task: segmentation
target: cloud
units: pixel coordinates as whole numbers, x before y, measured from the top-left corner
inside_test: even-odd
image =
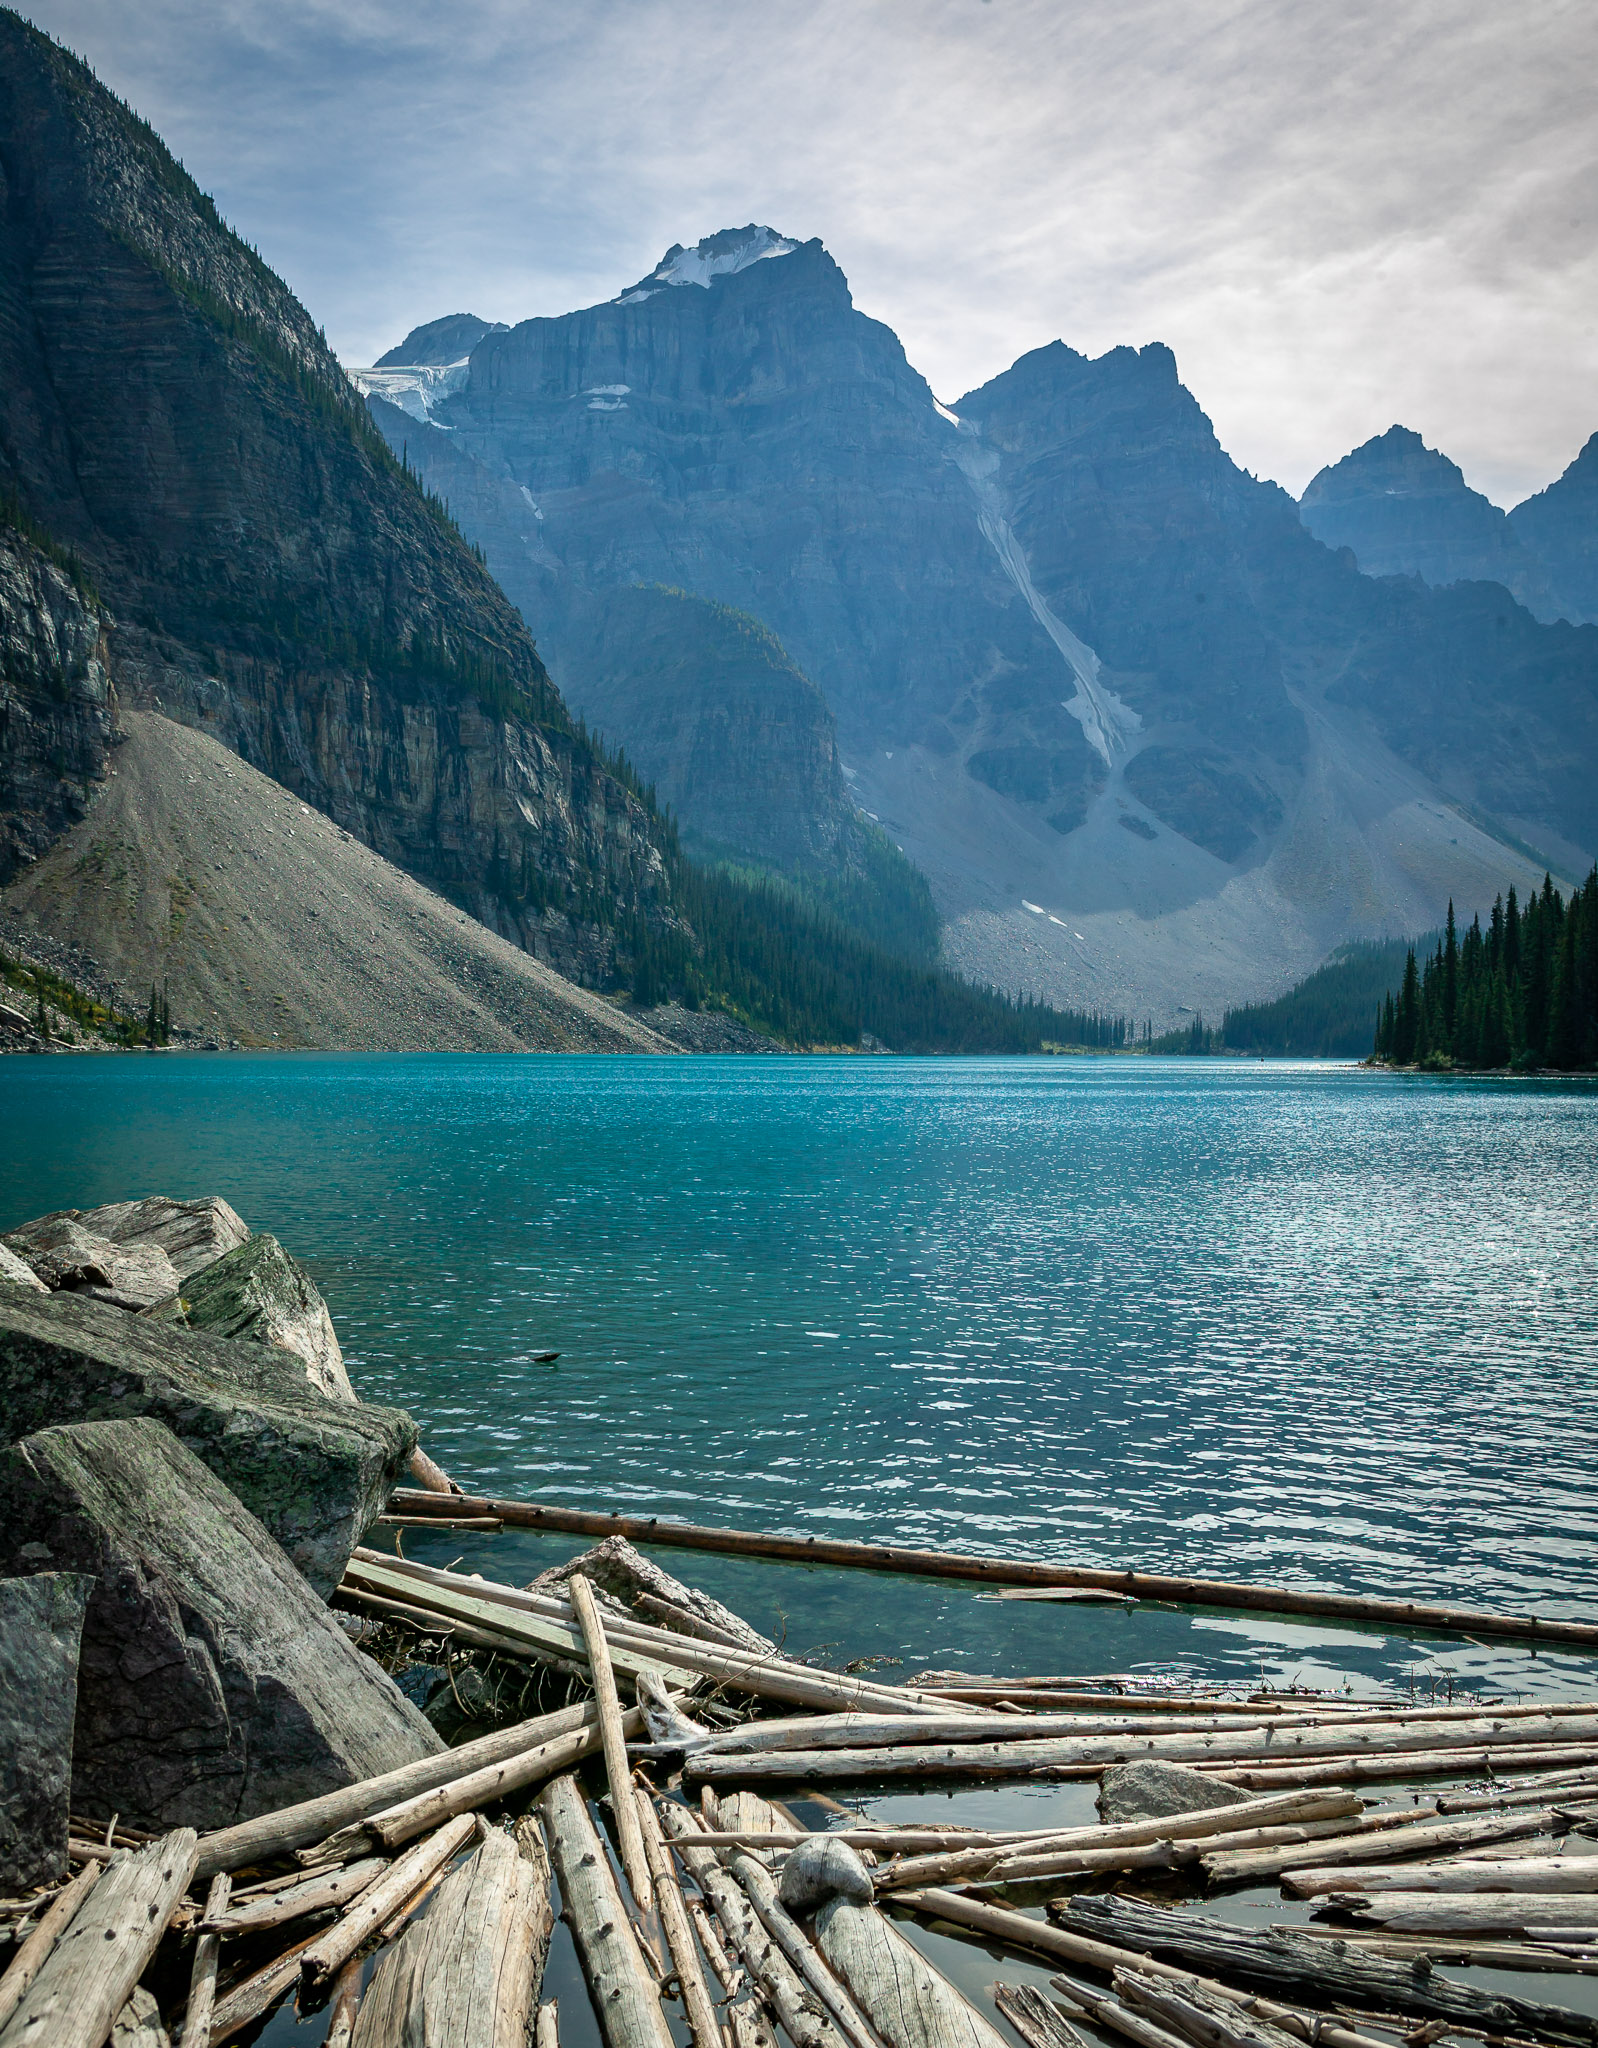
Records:
[[[1542,486],[1596,427],[1595,135],[1584,96],[1598,53],[1598,12],[1552,0],[1505,9],[1492,0],[1117,0],[602,0],[418,0],[405,7],[341,0],[41,0],[34,14],[153,121],[234,223],[290,279],[347,361],[368,361],[418,321],[461,309],[511,321],[605,298],[651,269],[667,245],[752,219],[827,241],[865,310],[889,322],[939,393],[952,398],[1056,335],[1085,352],[1164,339],[1236,458],[1298,491],[1316,468],[1397,420],[1416,428],[1502,503]]]

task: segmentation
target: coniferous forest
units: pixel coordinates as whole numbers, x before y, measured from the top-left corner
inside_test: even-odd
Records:
[[[1385,998],[1378,1015],[1373,1057],[1397,1066],[1578,1070],[1598,1066],[1598,869],[1597,865],[1584,884],[1564,899],[1546,875],[1542,888],[1521,905],[1513,887],[1495,903],[1485,931],[1478,917],[1460,938],[1451,904],[1444,936],[1423,964],[1410,949],[1399,990]]]

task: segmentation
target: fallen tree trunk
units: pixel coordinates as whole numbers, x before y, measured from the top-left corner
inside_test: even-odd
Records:
[[[142,1850],[122,1853],[94,1882],[0,2030],[0,2048],[101,2048],[163,1937],[171,1915],[193,1877],[197,1840],[193,1829],[177,1829]]]
[[[0,1981],[0,2031],[7,2022],[101,1874],[102,1864],[93,1861],[86,1863],[52,1901],[33,1930],[17,1950]]]
[[[595,1514],[550,1506],[459,1496],[457,1511],[496,1516],[510,1525],[600,1536],[623,1534],[633,1542],[836,1566],[1011,1585],[1099,1587],[1143,1599],[1287,1614],[1295,1613],[1374,1621],[1395,1629],[1424,1629],[1598,1648],[1598,1625],[1483,1612],[1395,1600],[1126,1571],[1117,1572],[814,1538],[791,1538],[627,1516]],[[424,1512],[441,1497],[399,1489],[390,1503],[399,1512]]]
[[[381,1962],[360,2004],[351,2048],[524,2048],[532,2025],[553,1923],[547,1871],[541,1852],[529,1857],[507,1833],[491,1828],[471,1855],[445,1877],[425,1918],[414,1919]]]
[[[1112,1986],[1128,2006],[1166,2025],[1195,2048],[1296,2048],[1297,2037],[1284,2028],[1224,1996],[1218,1995],[1198,1980],[1177,1984],[1138,1970],[1118,1969],[1112,1976]]]
[[[464,1814],[454,1818],[401,1856],[348,1907],[338,1922],[318,1935],[300,1958],[301,1977],[311,1988],[330,1977],[473,1837],[479,1827],[476,1814]]]
[[[1545,1830],[1553,1818],[1551,1810],[1521,1808],[1503,1815],[1473,1816],[1350,1834],[1316,1846],[1315,1861],[1318,1868],[1417,1855],[1438,1848],[1494,1842]],[[1208,1881],[1233,1883],[1274,1876],[1303,1861],[1291,1847],[1217,1853],[1202,1860]]]
[[[639,1786],[631,1792],[642,1846],[648,1867],[655,1904],[695,2048],[723,2048],[719,2026],[701,1965],[686,1905],[655,1817],[652,1796]]]
[[[770,1870],[749,1850],[729,1851],[727,1865],[748,1900],[758,1920],[838,2030],[856,2048],[883,2048],[875,2032],[835,1976],[826,1968],[809,1939],[780,1902]]]
[[[1598,1761],[1598,1747],[1581,1744],[1522,1747],[1518,1742],[1415,1752],[1331,1757],[1317,1762],[1265,1766],[1247,1758],[1199,1760],[1198,1767],[1251,1790],[1263,1791],[1332,1783],[1361,1783],[1436,1776],[1481,1777],[1497,1772],[1521,1772],[1545,1767],[1574,1766]]]
[[[1282,1887],[1292,1897],[1309,1897],[1328,1892],[1498,1892],[1518,1891],[1598,1893],[1598,1857],[1545,1857],[1512,1860],[1462,1859],[1397,1867],[1297,1868],[1282,1873]]]
[[[888,2048],[1006,2048],[1001,2035],[940,1972],[933,1967],[874,1906],[834,1896],[816,1914],[817,1943],[827,1963],[844,1984]]]
[[[673,2048],[652,1971],[648,1971],[579,1786],[573,1778],[564,1775],[547,1786],[540,1797],[540,1806],[565,1907],[593,2002],[608,2048]]]
[[[215,1924],[226,1911],[232,1882],[225,1872],[212,1879],[207,1898],[201,1932],[196,1942],[179,2048],[209,2048],[212,2015],[214,2010],[221,1938]]]
[[[364,1972],[359,1958],[352,1958],[337,1975],[330,1997],[328,2011],[328,2027],[323,2048],[349,2048],[359,2007]]]
[[[201,1837],[196,1877],[204,1882],[221,1870],[238,1870],[323,1840],[331,1831],[479,1769],[511,1759],[550,1739],[586,1727],[597,1728],[597,1717],[591,1701],[539,1716],[379,1776]]]
[[[605,1629],[592,1590],[583,1574],[573,1572],[566,1583],[580,1628],[594,1689],[601,1740],[622,1867],[635,1902],[646,1917],[653,1909],[652,1883],[645,1856],[626,1752],[626,1738]]]
[[[1055,1855],[1027,1856],[1004,1860],[991,1867],[982,1880],[983,1887],[1030,1883],[1047,1878],[1139,1869],[1178,1869],[1204,1861],[1212,1854],[1276,1846],[1295,1850],[1346,1834],[1349,1824],[1346,1816],[1252,1829],[1198,1839],[1174,1840],[1164,1838],[1146,1847],[1082,1851]],[[1384,1817],[1386,1827],[1396,1824],[1390,1817]],[[1372,1825],[1370,1833],[1385,1831]]]
[[[264,1896],[222,1910],[219,1915],[209,1899],[202,1931],[230,1936],[254,1933],[287,1923],[312,1912],[346,1905],[373,1884],[387,1867],[386,1859],[371,1858],[342,1867],[316,1874]],[[225,1874],[213,1881],[212,1899],[217,1885],[225,1882]]]
[[[1534,1930],[1571,1929],[1586,1937],[1598,1926],[1598,1902],[1588,1893],[1553,1892],[1541,1893],[1454,1894],[1398,1891],[1381,1894],[1336,1893],[1322,1898],[1321,1910],[1337,1910],[1355,1916],[1358,1925],[1390,1928],[1399,1932],[1459,1934],[1526,1934]]]

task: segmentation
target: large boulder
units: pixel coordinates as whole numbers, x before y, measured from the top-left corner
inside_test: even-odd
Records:
[[[0,1282],[20,1286],[35,1292],[48,1292],[45,1284],[35,1273],[32,1268],[4,1243],[0,1241]]]
[[[309,1383],[328,1398],[352,1403],[355,1399],[327,1306],[309,1276],[272,1235],[264,1234],[250,1237],[185,1283],[181,1298],[184,1318],[189,1327],[227,1338],[272,1345],[301,1359]]]
[[[25,1263],[46,1289],[88,1295],[125,1310],[141,1311],[176,1297],[178,1274],[165,1250],[150,1242],[123,1246],[83,1225],[73,1212],[61,1212],[36,1219],[7,1235],[5,1246]]]
[[[147,1417],[45,1429],[0,1452],[0,1483],[8,1509],[0,1529],[0,1571],[90,1574],[78,1669],[72,1810],[156,1830],[222,1827],[389,1771],[442,1749],[439,1738],[377,1665],[357,1651],[260,1522],[163,1423]]]
[[[209,1266],[249,1238],[249,1229],[226,1201],[215,1196],[191,1201],[158,1196],[104,1205],[88,1211],[69,1212],[82,1227],[123,1246],[152,1245],[165,1252],[181,1282]]]
[[[43,1296],[0,1287],[0,1444],[57,1424],[148,1415],[163,1421],[262,1522],[313,1586],[328,1594],[416,1448],[416,1426],[399,1410],[330,1400],[310,1387],[302,1359],[274,1345],[232,1342],[64,1292]]]
[[[0,1884],[8,1890],[57,1882],[67,1876],[70,1799],[80,1637],[93,1578],[71,1572],[46,1571],[30,1577],[0,1580]]]
[[[1110,1824],[1168,1817],[1243,1803],[1255,1796],[1246,1790],[1187,1765],[1155,1759],[1142,1759],[1108,1767],[1102,1775],[1098,1800],[1101,1821]]]

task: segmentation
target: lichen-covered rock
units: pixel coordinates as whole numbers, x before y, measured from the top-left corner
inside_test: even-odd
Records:
[[[185,1281],[249,1240],[249,1228],[225,1200],[216,1196],[190,1201],[154,1196],[109,1204],[86,1211],[69,1212],[82,1227],[123,1246],[149,1243],[160,1248],[170,1260],[180,1282]]]
[[[272,1235],[264,1234],[248,1238],[187,1283],[182,1292],[188,1326],[217,1336],[276,1346],[302,1360],[310,1384],[329,1398],[354,1403],[355,1398],[327,1306],[310,1277]]]
[[[154,1243],[120,1244],[80,1223],[76,1212],[66,1210],[34,1219],[6,1235],[6,1246],[27,1265],[48,1290],[85,1294],[124,1309],[145,1310],[175,1296],[179,1275],[165,1251]]]
[[[432,1730],[377,1665],[357,1651],[260,1523],[161,1422],[142,1418],[45,1429],[0,1452],[0,1480],[8,1510],[0,1531],[0,1570],[86,1573],[92,1578],[79,1655],[73,1782],[73,1810],[156,1829],[221,1827],[388,1771],[442,1748]]]
[[[45,1284],[23,1260],[4,1243],[0,1241],[0,1282],[20,1286],[35,1292],[48,1292]]]
[[[310,1386],[301,1359],[270,1344],[235,1343],[64,1293],[42,1297],[0,1288],[0,1443],[58,1424],[147,1415],[165,1422],[267,1528],[314,1587],[326,1596],[339,1581],[352,1549],[377,1514],[416,1446],[415,1425],[397,1409],[331,1401]]]
[[[92,1578],[71,1572],[46,1571],[31,1577],[0,1580],[0,1884],[8,1890],[57,1882],[68,1874],[68,1834],[79,1645]]]
[[[543,1572],[529,1583],[529,1590],[558,1591],[574,1572],[581,1572],[603,1597],[657,1626],[746,1649],[755,1654],[770,1654],[776,1646],[730,1609],[698,1589],[681,1582],[636,1550],[624,1537],[612,1535],[574,1559]]]
[[[1098,1800],[1100,1819],[1107,1824],[1166,1817],[1243,1803],[1253,1797],[1248,1791],[1183,1764],[1151,1759],[1143,1759],[1110,1767],[1103,1773]]]

